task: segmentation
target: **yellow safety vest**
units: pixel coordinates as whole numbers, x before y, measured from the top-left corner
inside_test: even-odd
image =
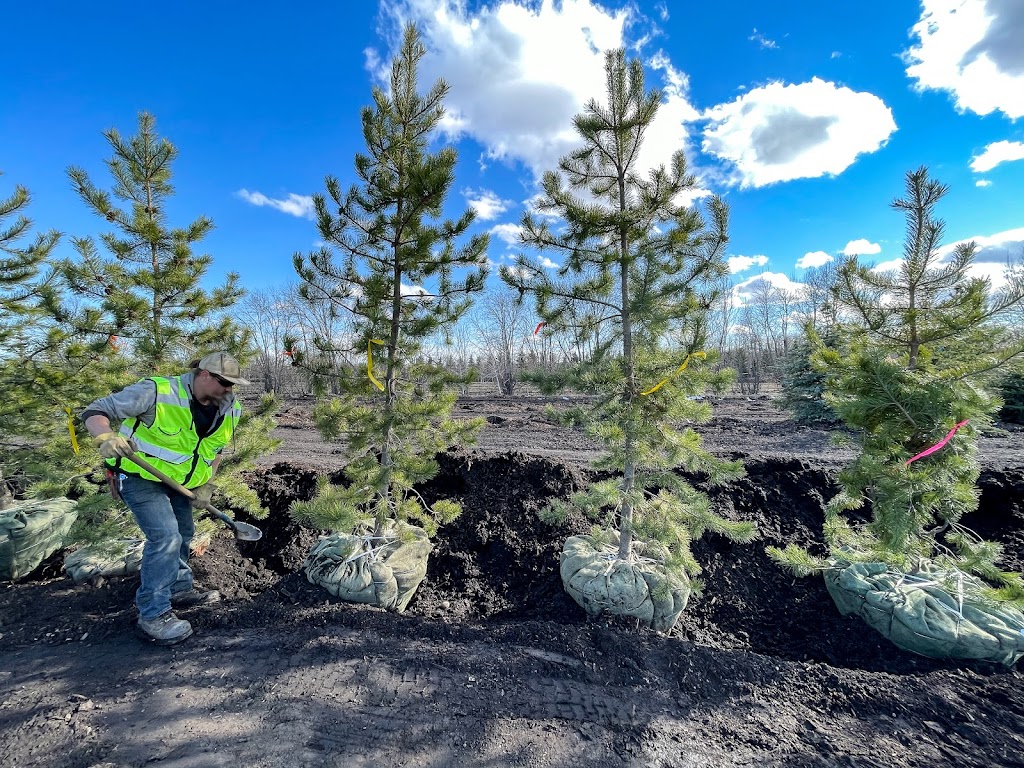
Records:
[[[152,465],[187,488],[195,488],[208,482],[212,476],[212,464],[219,451],[230,442],[235,424],[240,416],[241,408],[236,399],[212,434],[200,439],[197,434],[189,402],[189,395],[183,379],[179,376],[170,378],[151,377],[156,386],[155,417],[152,426],[148,426],[137,417],[129,417],[122,422],[119,433],[137,444],[139,453]],[[146,479],[159,482],[158,478],[128,459],[107,460],[112,467],[138,475]]]

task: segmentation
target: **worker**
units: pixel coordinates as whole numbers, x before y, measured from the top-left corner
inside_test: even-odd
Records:
[[[141,582],[135,597],[140,635],[156,645],[174,645],[193,635],[191,624],[175,615],[172,608],[187,608],[219,601],[220,593],[196,588],[188,561],[194,529],[193,508],[206,508],[216,487],[211,484],[222,458],[221,451],[231,440],[242,409],[232,390],[237,385],[247,385],[237,360],[226,351],[210,353],[192,365],[189,372],[168,378],[153,376],[94,401],[81,414],[112,476],[113,489],[128,506],[145,537],[141,568]],[[195,498],[190,500],[130,460],[136,450],[145,461],[191,491]],[[122,422],[116,433],[111,425],[114,420]]]

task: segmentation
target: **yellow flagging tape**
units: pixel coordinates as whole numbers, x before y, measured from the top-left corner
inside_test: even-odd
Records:
[[[367,366],[368,376],[370,380],[379,390],[384,391],[384,385],[374,376],[373,371],[372,344],[385,345],[384,341],[376,339],[371,339],[368,344],[367,355]]]
[[[68,428],[70,436],[71,445],[75,454],[78,454],[80,451],[77,440],[74,425],[72,411],[70,407],[65,407],[64,409],[68,416]]]
[[[662,380],[653,387],[640,393],[643,396],[651,394],[659,389],[665,384],[676,377],[685,369],[692,358],[706,358],[706,353],[702,351],[688,354],[681,366],[670,376]]]

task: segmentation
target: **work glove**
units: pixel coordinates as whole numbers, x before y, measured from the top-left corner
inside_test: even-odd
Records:
[[[133,441],[115,432],[107,432],[94,437],[94,442],[98,449],[100,456],[106,459],[123,458],[129,458],[136,452],[137,448]]]
[[[211,504],[213,494],[216,490],[216,486],[210,482],[190,490],[194,496],[190,501],[191,507],[199,509],[204,509]]]

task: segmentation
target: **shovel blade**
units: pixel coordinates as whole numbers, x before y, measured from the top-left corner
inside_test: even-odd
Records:
[[[257,541],[261,539],[263,535],[262,531],[258,528],[252,525],[242,522],[234,521],[233,531],[236,539],[246,541]]]

